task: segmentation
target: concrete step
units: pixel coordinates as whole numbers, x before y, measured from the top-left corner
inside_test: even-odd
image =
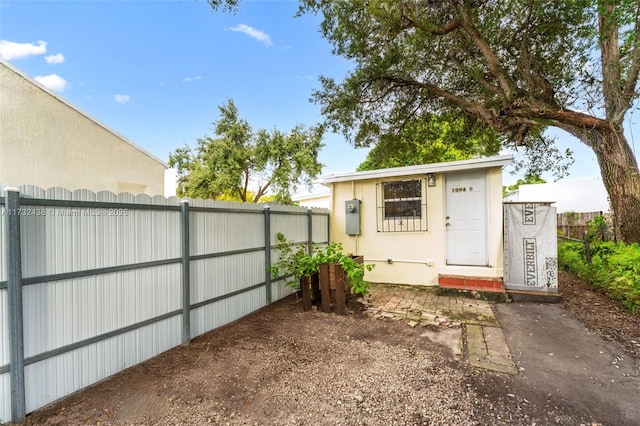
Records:
[[[507,295],[512,301],[517,302],[527,302],[550,303],[560,303],[562,299],[561,295],[558,293],[538,292],[532,291],[514,290],[510,290],[506,290]]]

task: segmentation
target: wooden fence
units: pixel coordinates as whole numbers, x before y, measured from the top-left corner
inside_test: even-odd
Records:
[[[598,211],[600,212],[589,212],[583,213],[571,212],[557,213],[557,229],[565,236],[570,238],[583,239],[589,229],[589,223],[593,221],[598,216],[603,216],[608,224],[611,219],[611,215],[609,213]],[[610,228],[609,226],[605,231],[604,239],[612,239]]]

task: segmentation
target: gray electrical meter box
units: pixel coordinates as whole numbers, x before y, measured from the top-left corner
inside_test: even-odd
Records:
[[[345,201],[346,229],[346,233],[349,235],[360,235],[360,211],[361,201],[356,199]]]

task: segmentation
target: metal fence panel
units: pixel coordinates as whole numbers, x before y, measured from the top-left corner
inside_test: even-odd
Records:
[[[6,218],[7,220],[5,208],[4,201],[0,202],[0,282],[3,282],[7,280],[6,261],[5,248],[6,250]],[[5,186],[0,183],[0,199],[4,200],[4,190]]]
[[[190,303],[195,306],[191,314],[191,336],[193,337],[233,321],[266,304],[264,238],[264,207],[259,205],[193,200],[189,208],[196,211],[190,211],[190,254],[193,259],[190,263]],[[200,207],[215,210],[198,210]]]
[[[27,412],[30,412],[56,400],[139,363],[180,344],[181,321],[179,316],[174,316],[163,321],[83,347],[67,353],[29,365],[25,369],[25,380]]]
[[[264,246],[264,240],[263,207],[255,204],[250,206],[237,203],[212,202],[204,203],[200,200],[194,200],[190,205],[192,209],[201,206],[209,208],[226,209],[234,209],[234,211],[218,211],[214,210],[204,211],[191,211],[189,220],[190,224],[190,254],[193,256],[254,248]]]
[[[324,243],[329,241],[329,234],[328,230],[329,218],[329,211],[324,209],[321,210],[315,211],[313,212],[317,214],[312,215],[312,238],[315,243]]]
[[[179,232],[180,215],[178,211],[154,211],[129,209],[76,207],[70,199],[67,206],[53,206],[39,205],[29,206],[32,211],[45,214],[21,216],[23,274],[25,278],[118,266],[135,263],[156,261],[180,257]],[[100,202],[137,202],[133,196],[126,197],[122,193],[117,201],[105,193],[101,193]],[[50,191],[46,196],[59,195],[67,199],[72,195],[68,192]]]
[[[2,396],[0,399],[0,422],[6,422],[10,420],[11,416],[11,406],[10,391],[10,387],[9,372],[0,374],[0,395]]]
[[[263,283],[265,277],[264,254],[263,250],[251,252],[191,261],[191,303],[195,304],[228,294],[238,292],[252,286]]]
[[[281,279],[271,283],[265,262],[271,252],[271,262],[277,261],[277,250],[264,246],[267,236],[275,244],[275,235],[281,231],[291,240],[307,244],[311,227],[314,241],[325,242],[328,234],[328,216],[312,216],[309,226],[309,212],[302,208],[275,206],[268,215],[262,205],[190,200],[186,209],[189,244],[182,253],[182,214],[179,199],[83,190],[71,191],[61,188],[43,189],[32,186],[20,187],[21,205],[36,213],[20,216],[21,244],[26,406],[29,412],[178,345],[188,336],[193,337],[233,321],[264,306],[293,292]],[[12,419],[9,334],[7,277],[5,215],[0,217],[0,322],[0,423]],[[190,297],[189,307],[183,307],[183,294]]]
[[[181,306],[180,264],[173,264],[76,279],[36,284],[25,286],[23,294],[24,306],[24,331],[25,357],[27,358],[147,320],[178,310]]]
[[[0,367],[4,366],[9,364],[9,345],[8,322],[8,310],[7,289],[0,289]],[[6,282],[7,278],[5,249],[6,247],[6,213],[3,201],[0,205],[0,282]],[[2,393],[2,398],[0,398],[0,411],[5,398],[8,399],[8,393]],[[0,184],[0,191],[3,191],[3,186]],[[0,192],[0,196],[3,196],[4,192]],[[3,417],[0,416],[0,421]]]
[[[266,292],[264,287],[260,287],[249,291],[213,302],[197,308],[191,311],[191,336],[194,337],[234,321],[244,316],[265,306],[266,304]]]
[[[7,290],[4,289],[0,291],[0,367],[8,366],[10,358],[9,336],[8,327],[9,327],[8,312]],[[10,389],[9,372],[0,373],[0,423],[10,419],[11,409]],[[5,279],[0,279],[1,282]],[[2,254],[3,248],[0,252]]]
[[[4,290],[0,290],[0,367],[8,365],[10,360],[9,341],[8,316],[8,293],[6,289],[2,289]]]
[[[10,361],[8,303],[8,293],[6,289],[0,289],[0,368],[7,368]],[[0,196],[3,200],[0,204],[0,282],[6,282],[7,278],[6,259],[6,214],[4,202],[5,189],[6,185],[0,184]],[[11,415],[10,380],[9,372],[0,373],[0,423],[8,421]]]
[[[279,300],[292,294],[297,291],[291,287],[286,285],[287,280],[281,279],[279,280],[274,280],[272,283],[272,297],[274,301]],[[288,279],[291,280],[291,278]]]
[[[308,242],[308,218],[305,209],[282,206],[271,207],[271,240],[274,244],[277,242],[276,235],[281,232],[289,241],[304,242]]]

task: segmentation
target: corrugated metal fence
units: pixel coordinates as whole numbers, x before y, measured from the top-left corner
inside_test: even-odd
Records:
[[[207,332],[237,319],[291,293],[282,278],[272,281],[266,267],[279,256],[274,247],[276,234],[281,231],[290,240],[311,244],[329,242],[329,210],[196,200],[181,201],[174,197],[170,198],[80,190],[73,192],[58,188],[46,190],[25,186],[18,191],[6,191],[0,187],[0,283],[0,422],[21,420],[25,414]]]

